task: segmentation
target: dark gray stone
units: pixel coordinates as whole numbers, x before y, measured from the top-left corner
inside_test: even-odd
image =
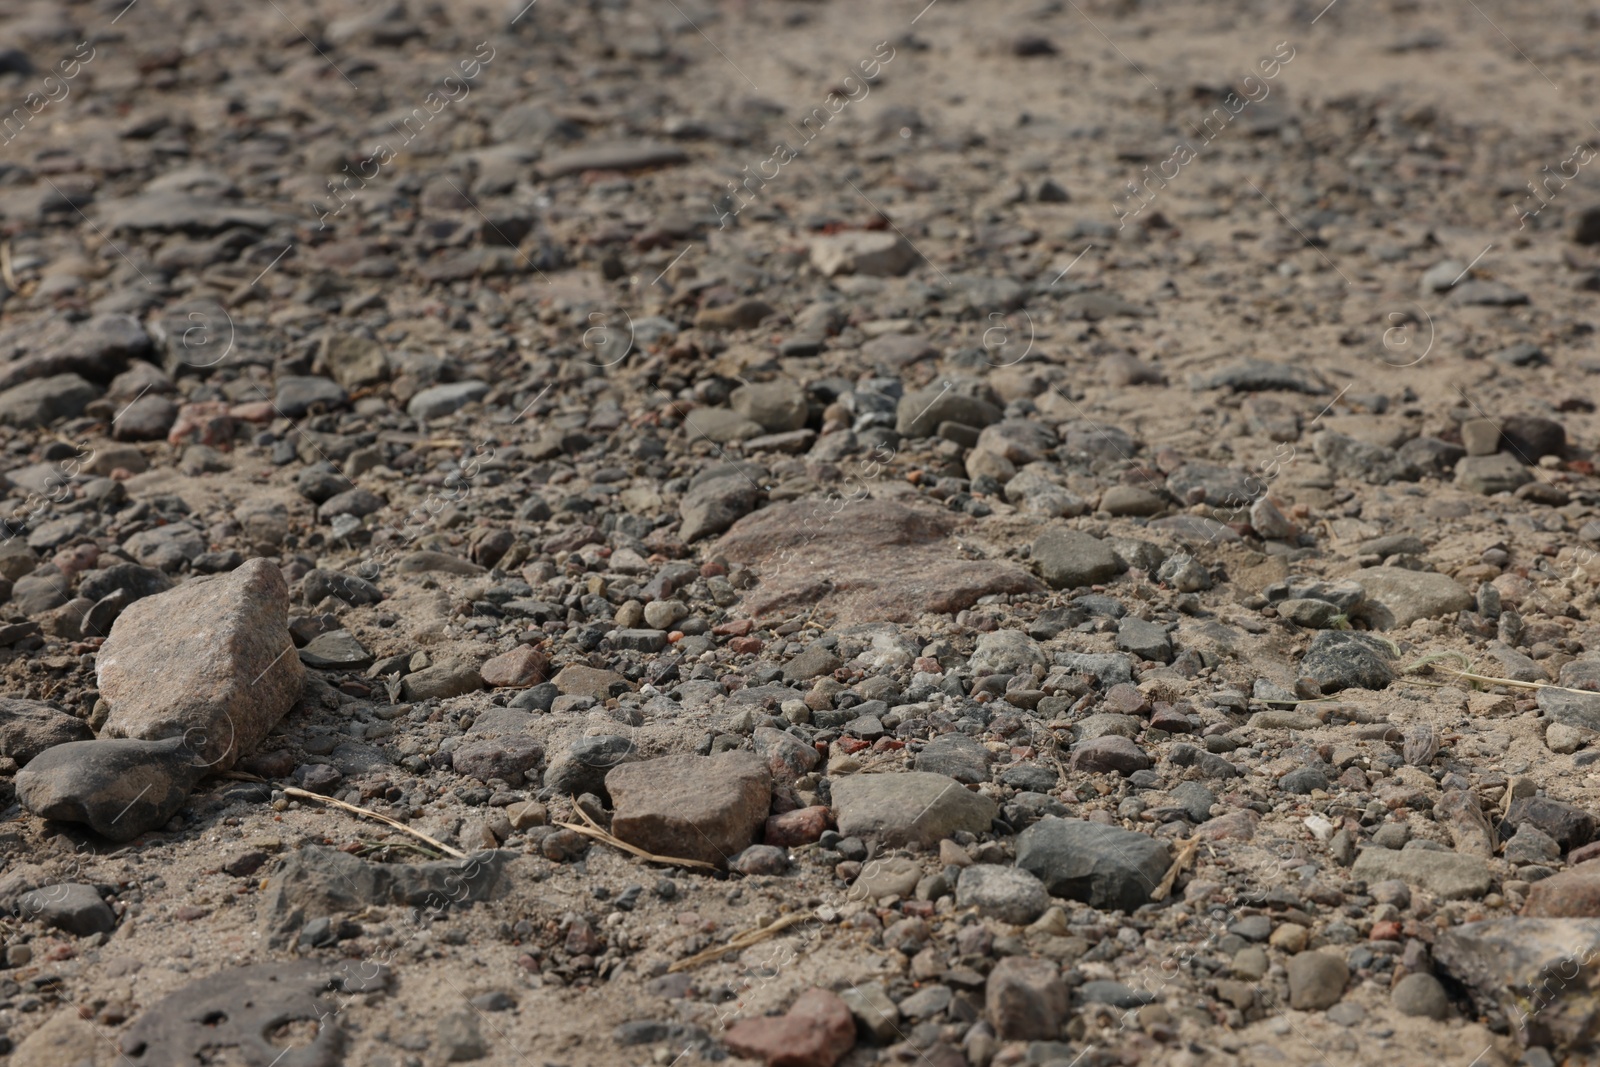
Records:
[[[1146,835],[1087,821],[1047,817],[1027,829],[1017,838],[1017,865],[1039,877],[1052,895],[1082,901],[1095,907],[1131,910],[1149,902],[1150,896],[1165,875],[1172,858],[1167,845]]]

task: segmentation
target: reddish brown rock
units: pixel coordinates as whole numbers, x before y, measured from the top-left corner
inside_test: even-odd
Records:
[[[194,443],[214,446],[225,445],[232,441],[234,424],[227,403],[220,401],[206,401],[185,404],[181,407],[167,437],[169,443],[175,445]]]
[[[1129,775],[1138,770],[1148,769],[1153,763],[1152,758],[1129,739],[1114,735],[1109,735],[1081,743],[1073,751],[1070,767],[1074,770],[1095,773],[1117,773]]]
[[[841,624],[881,621],[912,621],[925,612],[952,613],[969,607],[988,594],[1038,592],[1044,588],[1027,572],[1011,564],[965,558],[950,536],[963,526],[961,517],[924,506],[879,499],[839,502],[810,499],[776,504],[738,520],[717,544],[716,553],[730,562],[753,566],[762,579],[758,587],[745,593],[742,610],[756,618],[818,605],[834,613]]]
[[[215,771],[228,770],[242,754],[253,751],[299,698],[305,674],[287,629],[288,591],[279,567],[258,557],[223,576],[191,581],[174,589],[135,601],[118,617],[96,660],[99,691],[111,709],[101,736],[155,740],[182,737],[197,762]]]
[[[765,844],[786,848],[799,846],[817,841],[829,825],[829,809],[824,806],[813,806],[773,816],[767,819],[763,839]]]
[[[548,666],[547,658],[539,651],[528,645],[521,645],[514,649],[492,658],[485,662],[480,672],[483,682],[491,688],[513,687],[520,688],[538,684],[545,679]]]
[[[996,964],[988,979],[986,989],[986,1010],[998,1036],[1002,1041],[1053,1040],[1057,1038],[1068,1013],[1070,997],[1056,964],[1048,960],[1011,956]]]
[[[1524,917],[1547,918],[1600,918],[1600,862],[1579,865],[1532,884],[1522,913]]]
[[[769,1067],[832,1067],[854,1047],[857,1029],[848,1005],[833,992],[812,988],[800,995],[785,1016],[742,1019],[728,1029],[723,1042],[735,1055],[763,1062]]]
[[[716,756],[674,755],[619,765],[608,772],[604,784],[615,805],[611,831],[619,839],[656,854],[723,865],[754,842],[770,808],[772,777],[759,758],[749,752],[727,752]]]
[[[1211,819],[1195,829],[1193,836],[1199,839],[1208,841],[1227,840],[1248,841],[1252,839],[1261,818],[1257,812],[1249,809],[1242,809]]]

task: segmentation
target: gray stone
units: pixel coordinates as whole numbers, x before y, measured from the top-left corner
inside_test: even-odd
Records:
[[[1052,588],[1067,589],[1104,582],[1120,573],[1125,567],[1109,546],[1102,541],[1079,531],[1063,529],[1050,529],[1040,536],[1033,545],[1032,555],[1041,576]]]
[[[965,784],[977,784],[989,781],[994,754],[981,742],[964,734],[954,733],[931,740],[916,756],[915,770],[947,776]]]
[[[1288,599],[1279,602],[1274,606],[1281,617],[1298,626],[1313,629],[1331,629],[1334,620],[1341,616],[1340,608],[1324,600],[1308,599]]]
[[[784,666],[782,677],[785,682],[808,681],[819,676],[830,675],[836,670],[843,666],[843,661],[833,651],[820,643],[814,642],[792,659]]]
[[[1542,688],[1537,691],[1536,698],[1540,710],[1554,723],[1577,728],[1600,731],[1600,693],[1578,693],[1556,688]]]
[[[209,769],[181,736],[154,741],[127,739],[79,741],[48,748],[17,773],[15,780],[18,801],[31,812],[47,819],[83,823],[110,840],[126,841],[164,825],[181,808],[191,789]]]
[[[79,883],[64,883],[39,888],[22,895],[17,908],[19,918],[35,918],[77,936],[82,936],[111,931],[116,925],[115,915],[93,886]]]
[[[1465,490],[1487,495],[1514,491],[1521,486],[1533,481],[1533,475],[1510,453],[1497,453],[1491,455],[1467,456],[1458,461],[1455,467],[1455,484]]]
[[[1430,571],[1418,571],[1395,567],[1377,567],[1358,571],[1351,578],[1362,587],[1366,599],[1357,609],[1357,615],[1379,629],[1404,629],[1417,619],[1450,616],[1474,606],[1473,597],[1465,588],[1446,575]]]
[[[758,424],[768,433],[781,433],[800,429],[805,426],[808,415],[808,405],[804,391],[797,382],[781,380],[740,386],[729,397],[730,408]]]
[[[18,428],[35,428],[47,426],[57,420],[76,417],[82,414],[86,406],[101,395],[99,389],[77,374],[62,374],[24,382],[0,393],[0,424]]]
[[[1310,951],[1297,954],[1288,960],[1287,965],[1291,1007],[1296,1010],[1311,1011],[1329,1008],[1341,999],[1350,976],[1348,966],[1342,958],[1325,951]]]
[[[1016,925],[1025,925],[1034,921],[1050,906],[1050,895],[1038,877],[1023,869],[989,864],[978,864],[962,869],[955,889],[957,907],[975,907],[983,915]]]
[[[1595,992],[1592,969],[1586,965],[1600,955],[1600,919],[1496,918],[1442,930],[1433,948],[1437,971],[1463,986],[1477,1012],[1506,1019],[1520,1043],[1557,1050],[1591,1048],[1596,1033],[1600,1031],[1600,999]]]
[[[1086,902],[1094,907],[1132,910],[1150,901],[1150,896],[1165,875],[1172,858],[1167,845],[1147,835],[1087,821],[1046,817],[1023,831],[1017,840],[1017,865],[1039,877],[1052,895]]]
[[[351,633],[341,629],[318,635],[299,650],[300,661],[309,667],[327,670],[360,670],[373,663],[373,657]]]
[[[1171,663],[1174,657],[1174,652],[1169,634],[1163,625],[1128,616],[1120,620],[1117,637],[1117,648],[1141,659],[1163,663]]]
[[[1425,890],[1444,900],[1481,898],[1491,889],[1491,871],[1488,861],[1481,857],[1460,855],[1453,853],[1414,849],[1392,850],[1380,848],[1368,848],[1360,853],[1351,870],[1354,877],[1373,882],[1396,879]]]
[[[606,171],[624,171],[679,164],[687,161],[688,155],[679,146],[647,139],[592,143],[554,154],[537,164],[540,177],[549,180],[589,170]]]
[[[857,1026],[858,1031],[862,1036],[879,1044],[889,1044],[899,1035],[901,1015],[897,1007],[880,982],[868,982],[853,985],[839,992],[839,996],[849,1008]]]
[[[1295,795],[1308,795],[1315,791],[1327,791],[1329,787],[1328,779],[1320,768],[1310,766],[1297,768],[1284,775],[1279,781],[1279,786],[1284,792]]]
[[[731,469],[723,476],[709,479],[690,489],[680,502],[679,511],[682,521],[679,535],[685,543],[691,543],[704,537],[726,531],[737,521],[755,509],[759,496],[758,485],[743,470]]]
[[[1074,747],[1070,763],[1071,770],[1092,773],[1116,773],[1126,776],[1140,770],[1148,769],[1154,763],[1150,756],[1125,736],[1111,734],[1091,740],[1083,741]]]
[[[1005,414],[1001,408],[981,398],[963,394],[944,385],[908,393],[899,399],[896,411],[896,432],[908,437],[931,437],[942,422],[955,422],[981,429],[1000,421]]]
[[[469,404],[482,400],[490,390],[489,384],[482,381],[469,380],[432,386],[422,390],[412,397],[407,406],[407,413],[414,418],[427,420],[444,417],[454,413]]]
[[[413,702],[431,699],[447,699],[483,689],[483,680],[478,665],[464,662],[444,662],[406,675],[401,684],[401,692],[404,700]]]
[[[451,753],[451,766],[458,773],[485,782],[500,778],[513,788],[521,787],[525,776],[544,758],[543,746],[530,738],[509,737],[483,741],[470,741],[455,748]]]
[[[1448,998],[1442,985],[1432,974],[1417,972],[1405,976],[1391,990],[1391,999],[1394,1007],[1404,1015],[1442,1020],[1448,1018],[1451,1010]]]
[[[1387,687],[1394,679],[1392,651],[1376,638],[1366,633],[1348,631],[1324,630],[1316,633],[1301,663],[1301,673],[1314,679],[1325,694],[1352,688],[1377,690]]]
[[[951,777],[914,770],[910,772],[852,775],[833,782],[832,800],[839,831],[843,834],[877,838],[894,847],[914,842],[928,848],[961,829],[975,834],[987,832],[999,809],[994,801],[971,791]]]
[[[275,385],[274,405],[282,415],[292,418],[304,417],[313,407],[320,406],[327,409],[341,407],[347,400],[347,393],[343,387],[330,379],[314,376],[287,375],[277,378]]]

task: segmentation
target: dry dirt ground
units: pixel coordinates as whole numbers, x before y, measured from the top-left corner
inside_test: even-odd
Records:
[[[1596,17],[1577,4],[1472,2],[1229,3],[697,0],[533,4],[10,0],[0,8],[1,355],[8,388],[71,370],[98,394],[67,409],[0,393],[11,543],[70,585],[74,549],[187,575],[263,554],[283,565],[298,617],[329,613],[379,662],[470,664],[535,645],[552,665],[618,669],[634,694],[543,703],[527,732],[543,753],[522,783],[477,781],[450,767],[451,744],[516,688],[428,696],[360,669],[311,671],[320,680],[240,777],[207,779],[173,823],[124,844],[29,814],[5,787],[0,1043],[15,1064],[155,1063],[125,1038],[167,995],[242,965],[302,960],[386,976],[269,1032],[269,1044],[166,1063],[621,1065],[714,1062],[727,1026],[784,1010],[806,989],[947,990],[847,1052],[841,1063],[1491,1065],[1594,1062],[1593,973],[1558,990],[1559,1035],[1517,1024],[1430,956],[1451,927],[1521,914],[1537,877],[1571,867],[1593,820],[1544,864],[1505,857],[1499,818],[1513,794],[1593,809],[1593,731],[1568,725],[1558,742],[1534,693],[1493,678],[1600,688],[1582,668],[1597,631],[1594,348]],[[1015,927],[955,900],[852,899],[859,863],[825,843],[793,848],[781,874],[684,871],[507,821],[508,805],[543,800],[549,822],[579,822],[572,800],[540,778],[583,735],[625,737],[632,757],[762,746],[757,731],[792,724],[824,762],[791,783],[794,802],[824,804],[841,776],[903,770],[938,735],[974,736],[995,761],[979,792],[1014,806],[1013,763],[1058,772],[1044,811],[1196,844],[1168,899],[1133,912],[1066,899],[1043,926]],[[1139,556],[1095,589],[1172,636],[1168,655],[1130,659],[1142,698],[1189,720],[1180,732],[1138,725],[1151,780],[1074,762],[1110,687],[1065,667],[1059,654],[1122,652],[1116,619],[1087,615],[1031,644],[1021,675],[979,696],[978,639],[1035,626],[1089,588],[1043,581],[1039,536],[1064,527],[1189,555],[1205,576],[1188,584]],[[1270,607],[1268,586],[1296,574],[1338,583],[1382,562],[1448,576],[1472,598],[1392,629],[1394,681],[1298,708],[1325,721],[1251,719],[1294,709],[1311,629]],[[284,863],[321,844],[386,865],[439,857],[414,836],[284,791],[314,766],[337,770],[325,792],[385,813],[459,850],[504,849],[494,892],[450,909],[351,898],[322,933],[283,930]],[[1376,896],[1339,852],[1389,826],[1468,854],[1434,799],[1467,791],[1495,825],[1477,891]],[[17,594],[5,613],[5,692],[95,720],[97,633]],[[995,1038],[983,982],[999,956],[1054,959],[1073,994],[1053,1041]],[[686,538],[695,475],[748,460],[722,505],[756,517],[791,500],[832,502],[785,558],[722,530]],[[1045,448],[895,429],[899,396],[975,398],[1050,437]],[[734,388],[786,384],[811,437],[697,430],[690,411],[725,408]],[[117,915],[111,932],[74,937],[23,902],[27,889],[93,884]],[[684,603],[686,651],[623,649],[609,636],[627,604]],[[1512,491],[1487,493],[1451,471],[1468,423],[1497,420]],[[132,352],[38,368],[101,315],[132,315],[150,337]],[[840,701],[800,679],[789,695],[735,702],[817,641],[837,651]],[[870,508],[907,501],[950,520],[929,546],[865,536]],[[1290,977],[1301,950],[1347,960],[1337,1003],[1293,1007]],[[891,265],[829,275],[821,248],[836,235],[895,235]],[[373,578],[382,603],[309,602],[298,583],[313,566]],[[380,497],[371,515],[320,514],[305,472],[349,478]],[[170,441],[162,398],[234,405],[232,426]],[[1449,999],[1440,1019],[1404,1013],[1390,990],[1399,974],[1432,971]],[[809,715],[886,697],[880,744]],[[1171,752],[1227,734],[1239,778],[1210,779]],[[671,976],[668,965],[789,914],[809,920]],[[1011,864],[1020,823],[962,837],[961,859]],[[128,539],[186,522],[202,545],[155,559]],[[1207,785],[1219,806],[1192,827],[1164,797],[1185,780]],[[1118,982],[1154,1001],[1135,1012],[1089,1001],[1087,982]],[[447,553],[473,573],[406,572],[397,561],[421,549]],[[466,380],[487,388],[419,416],[417,393]],[[874,859],[909,858],[932,876],[951,855],[866,842]],[[333,388],[286,413],[284,379],[311,376]],[[1316,789],[1287,790],[1283,775],[1314,763],[1330,772]],[[1248,502],[1266,496],[1294,530],[1274,536]],[[35,484],[41,466],[76,458],[63,487]],[[1549,456],[1523,455],[1554,422],[1565,432]],[[1428,727],[1439,753],[1401,751]]]

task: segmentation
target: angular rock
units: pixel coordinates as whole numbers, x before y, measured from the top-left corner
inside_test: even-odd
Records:
[[[1094,907],[1132,910],[1148,902],[1172,862],[1168,845],[1144,834],[1082,820],[1047,817],[1024,830],[1017,840],[1017,865],[1039,877],[1053,896],[1083,901]]]
[[[826,990],[813,988],[807,990],[798,997],[785,1015],[741,1019],[728,1028],[722,1041],[735,1055],[759,1061],[771,1067],[833,1067],[855,1046],[856,1026],[850,1008],[838,995]]]
[[[981,429],[1001,420],[1004,414],[1002,409],[986,400],[956,392],[945,386],[909,393],[901,397],[897,404],[896,415],[896,432],[909,437],[923,437],[932,435],[941,423],[952,422]]]
[[[723,477],[712,478],[693,487],[681,500],[679,510],[682,520],[679,535],[687,545],[710,535],[723,533],[754,509],[759,499],[759,487],[747,475],[734,471]]]
[[[771,800],[772,776],[759,758],[750,753],[734,751],[713,756],[673,755],[617,766],[606,775],[606,786],[615,807],[610,831],[619,838],[655,854],[697,860],[722,866],[753,843],[766,820]]]
[[[997,962],[987,979],[985,990],[986,1014],[998,1038],[1007,1041],[1052,1041],[1058,1039],[1069,1012],[1070,995],[1060,976],[1057,964],[1049,960],[1009,956]]]
[[[1525,917],[1548,918],[1579,918],[1600,919],[1600,863],[1590,862],[1583,863],[1532,884],[1521,915]]]
[[[960,830],[976,833],[986,833],[998,812],[998,806],[988,798],[972,792],[951,777],[924,772],[909,772],[853,775],[836,780],[832,787],[833,808],[841,834],[877,838],[891,846],[902,846],[913,842],[929,848]]]
[[[359,670],[371,665],[373,657],[352,634],[342,629],[319,634],[299,650],[299,658],[307,667],[324,670]]]
[[[939,737],[928,743],[917,755],[914,765],[916,770],[947,776],[965,784],[979,784],[990,780],[990,767],[995,755],[977,739],[957,733]]]
[[[476,664],[452,661],[437,664],[405,676],[401,683],[402,698],[412,702],[433,699],[444,700],[478,691],[483,687],[483,679]]]
[[[287,630],[288,592],[280,569],[265,560],[254,558],[227,575],[192,581],[173,590],[133,602],[119,617],[97,658],[97,685],[111,710],[103,729],[103,736],[157,740],[172,737],[184,738],[202,764],[217,771],[230,769],[240,756],[253,751],[298,699],[305,674]]]
[[[1600,955],[1600,919],[1503,918],[1470,923],[1445,929],[1435,942],[1433,953],[1437,971],[1463,986],[1476,1010],[1506,1022],[1520,1042],[1556,1050],[1591,1048],[1600,1028],[1600,977],[1591,963]]]
[[[1154,760],[1126,736],[1109,735],[1082,742],[1073,749],[1070,766],[1072,770],[1089,773],[1117,773],[1126,776],[1152,766]]]
[[[1128,615],[1119,622],[1116,647],[1143,660],[1165,663],[1171,663],[1174,657],[1173,645],[1165,626]]]
[[[1456,485],[1465,490],[1486,495],[1511,492],[1533,481],[1533,474],[1511,453],[1498,453],[1492,455],[1464,457],[1456,463],[1454,480]]]

